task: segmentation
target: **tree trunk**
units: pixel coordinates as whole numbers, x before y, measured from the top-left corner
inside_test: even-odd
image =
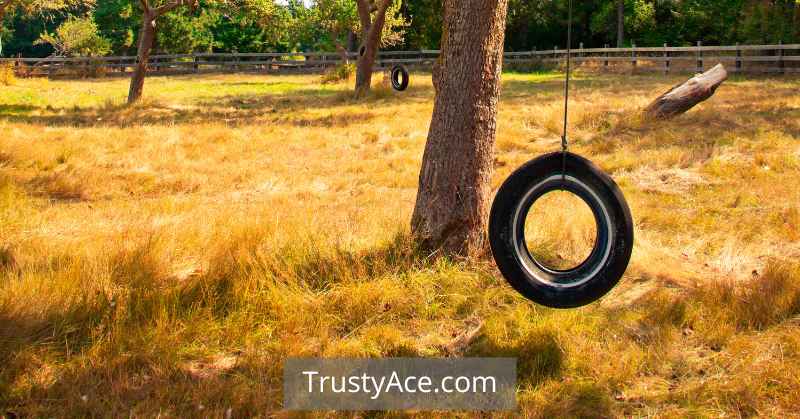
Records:
[[[374,21],[371,16],[369,7],[365,1],[359,0],[359,13],[363,28],[362,35],[363,40],[362,45],[359,49],[356,67],[356,78],[355,93],[356,97],[360,97],[370,90],[374,63],[378,50],[385,21],[386,12],[392,0],[383,0],[375,11]]]
[[[684,113],[712,96],[720,85],[728,78],[728,74],[725,68],[721,63],[704,73],[696,76],[684,83],[676,86],[650,104],[644,111],[647,118],[656,119],[669,119]]]
[[[476,256],[486,252],[486,231],[489,207],[490,183],[493,167],[493,152],[496,133],[496,118],[503,54],[504,32],[506,25],[507,0],[444,0],[444,30],[441,55],[434,69],[435,103],[421,170],[416,204],[412,219],[412,233],[428,249],[442,249],[446,255]]]
[[[128,104],[133,104],[141,98],[151,50],[155,39],[155,17],[150,13],[145,12],[142,18],[142,26],[140,32],[140,40],[138,46],[137,61],[137,65],[131,80],[128,99]]]
[[[617,3],[617,48],[624,48],[624,28],[625,6],[625,0],[618,0]]]
[[[362,96],[371,89],[372,73],[373,73],[374,61],[377,54],[377,45],[372,45],[366,44],[360,48],[356,66],[356,78],[355,93],[357,98]]]

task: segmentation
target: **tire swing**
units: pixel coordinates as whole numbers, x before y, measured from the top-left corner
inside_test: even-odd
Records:
[[[405,66],[401,64],[397,64],[392,68],[391,73],[391,83],[394,90],[402,92],[406,90],[409,84],[409,75],[408,71]]]
[[[561,151],[542,156],[527,163],[513,173],[500,188],[492,206],[489,223],[489,238],[493,255],[500,272],[514,289],[535,303],[554,308],[577,308],[597,301],[615,287],[627,269],[633,248],[633,223],[629,208],[622,192],[613,180],[587,159],[569,152],[567,135],[570,74],[570,53],[572,17],[572,1],[570,1],[565,96],[564,127]],[[591,209],[597,229],[594,246],[587,258],[577,266],[566,270],[549,267],[533,255],[528,247],[525,236],[526,219],[534,204],[547,193],[555,191],[569,192],[579,198]]]

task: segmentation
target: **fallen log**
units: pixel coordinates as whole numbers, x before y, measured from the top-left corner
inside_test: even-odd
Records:
[[[686,82],[676,86],[652,102],[644,111],[645,117],[651,119],[669,119],[682,114],[686,112],[698,104],[710,98],[715,93],[717,89],[728,77],[728,72],[722,64],[718,64],[707,72],[697,75]]]

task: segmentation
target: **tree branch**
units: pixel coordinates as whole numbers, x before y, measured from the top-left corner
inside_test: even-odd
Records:
[[[380,41],[379,37],[381,36],[383,27],[385,22],[386,12],[392,1],[393,0],[383,0],[380,4],[375,17],[375,20],[371,26],[369,31],[368,36],[370,42],[378,42]]]
[[[151,11],[151,9],[148,0],[140,0],[140,4],[145,14],[149,15]]]
[[[154,13],[155,16],[160,16],[182,5],[183,2],[180,0],[175,0],[155,8]]]
[[[371,24],[370,7],[370,3],[366,0],[357,0],[357,6],[359,17],[361,23],[362,29],[362,33],[366,34],[370,30]]]
[[[174,0],[170,2],[156,8],[154,12],[155,16],[160,16],[181,6],[190,6],[194,9],[197,4],[197,0]]]

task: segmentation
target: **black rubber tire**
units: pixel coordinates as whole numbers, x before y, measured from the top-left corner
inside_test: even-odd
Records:
[[[591,162],[577,155],[566,153],[566,176],[562,175],[563,155],[559,152],[542,156],[527,163],[511,175],[500,188],[492,206],[489,227],[489,237],[493,255],[499,269],[510,285],[525,297],[539,304],[554,308],[574,308],[587,305],[598,300],[615,287],[627,269],[632,252],[634,237],[634,228],[630,210],[621,191],[614,181]],[[530,253],[525,243],[524,228],[526,217],[535,201],[546,193],[562,189],[571,192],[582,198],[593,211],[597,224],[597,240],[590,256],[581,265],[566,271],[553,270],[538,262]]]
[[[409,82],[409,74],[405,66],[401,65],[395,65],[391,71],[391,83],[394,90],[399,91],[404,91],[408,88]]]

